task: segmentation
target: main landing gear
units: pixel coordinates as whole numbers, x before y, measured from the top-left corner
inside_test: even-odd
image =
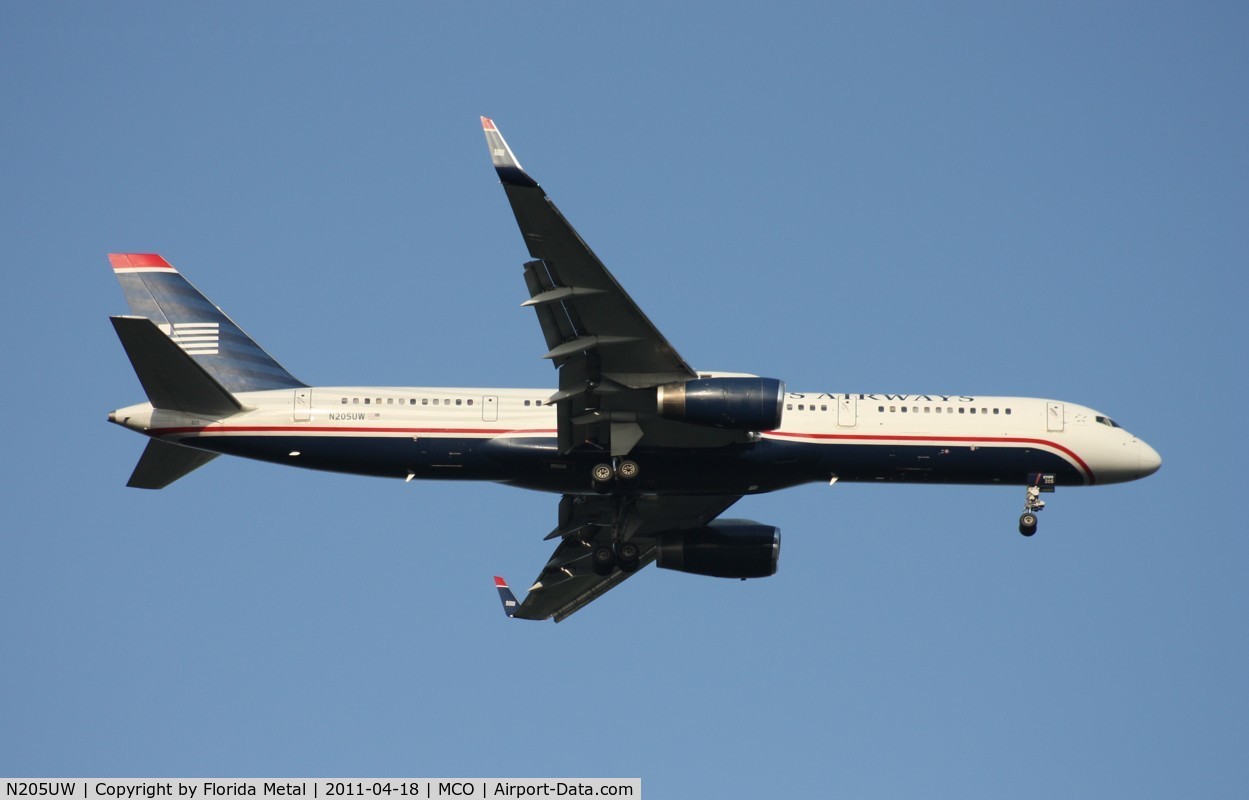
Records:
[[[636,462],[627,459],[621,460],[613,458],[610,463],[600,463],[594,466],[591,473],[595,489],[601,493],[605,493],[611,490],[613,483],[617,481],[631,481],[637,478],[641,468]]]
[[[1019,531],[1025,538],[1036,534],[1038,523],[1036,514],[1044,509],[1046,504],[1040,497],[1041,492],[1052,493],[1055,489],[1055,476],[1051,474],[1036,473],[1029,475],[1029,483],[1027,487],[1024,511],[1019,520]]]
[[[638,569],[641,553],[640,549],[636,543],[625,541],[612,544],[603,544],[596,547],[591,555],[595,573],[603,577],[609,574],[617,567],[624,573],[632,573]]]
[[[602,542],[594,546],[591,556],[591,563],[596,574],[607,577],[615,568],[626,574],[634,572],[640,567],[641,549],[637,543],[620,539],[620,509],[629,503],[634,492],[630,485],[639,475],[641,469],[635,461],[613,457],[610,462],[597,463],[590,471],[595,491],[601,494],[613,494],[617,510],[617,519],[611,542]]]

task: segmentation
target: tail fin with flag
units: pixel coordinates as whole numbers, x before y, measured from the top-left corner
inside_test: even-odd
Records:
[[[156,254],[110,254],[109,258],[133,315],[148,318],[177,344],[222,387],[229,393],[301,387],[306,386],[285,369],[163,258]]]

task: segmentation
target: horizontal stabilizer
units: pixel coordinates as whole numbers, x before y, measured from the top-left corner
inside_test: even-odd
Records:
[[[217,454],[169,443],[158,439],[150,439],[127,484],[131,488],[161,489],[215,458]]]
[[[210,415],[230,415],[243,409],[242,405],[181,347],[147,318],[114,316],[111,320],[150,402],[155,408]]]

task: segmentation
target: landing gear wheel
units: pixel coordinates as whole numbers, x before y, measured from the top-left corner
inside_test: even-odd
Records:
[[[629,542],[624,542],[617,545],[616,552],[616,556],[619,562],[624,563],[636,563],[640,557],[640,549],[636,544]]]
[[[606,463],[601,463],[593,467],[592,472],[592,477],[596,483],[608,483],[614,478],[614,471],[611,465]]]
[[[619,463],[618,474],[622,479],[629,480],[636,478],[640,471],[638,464],[630,460],[625,460]]]
[[[1029,537],[1036,533],[1038,522],[1036,514],[1029,512],[1021,515],[1019,522],[1019,532],[1026,537]]]
[[[605,576],[611,572],[616,565],[617,561],[616,551],[609,545],[604,545],[595,548],[592,554],[592,561],[595,573],[601,576]]]

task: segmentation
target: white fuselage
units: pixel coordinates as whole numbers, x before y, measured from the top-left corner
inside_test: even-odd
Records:
[[[767,465],[757,458],[750,466],[765,473],[765,480],[750,479],[743,491],[764,491],[809,480],[927,480],[969,483],[1017,483],[1030,458],[1036,462],[1034,472],[1066,471],[1065,484],[1113,483],[1137,479],[1157,471],[1160,456],[1148,445],[1091,408],[1070,403],[1017,397],[789,392],[786,396],[782,426],[759,435],[755,447],[774,446],[773,471],[782,471],[792,461],[802,461],[802,472],[775,484],[766,479]],[[552,448],[556,432],[556,408],[545,403],[550,390],[434,387],[312,387],[237,394],[244,411],[220,418],[156,409],[146,402],[113,412],[109,419],[147,435],[202,449],[321,469],[407,477],[482,479],[528,484],[514,474],[521,461],[502,469],[485,469],[482,457],[507,445],[506,453],[528,453],[549,464],[560,460]],[[552,480],[533,487],[568,492],[566,483]]]

